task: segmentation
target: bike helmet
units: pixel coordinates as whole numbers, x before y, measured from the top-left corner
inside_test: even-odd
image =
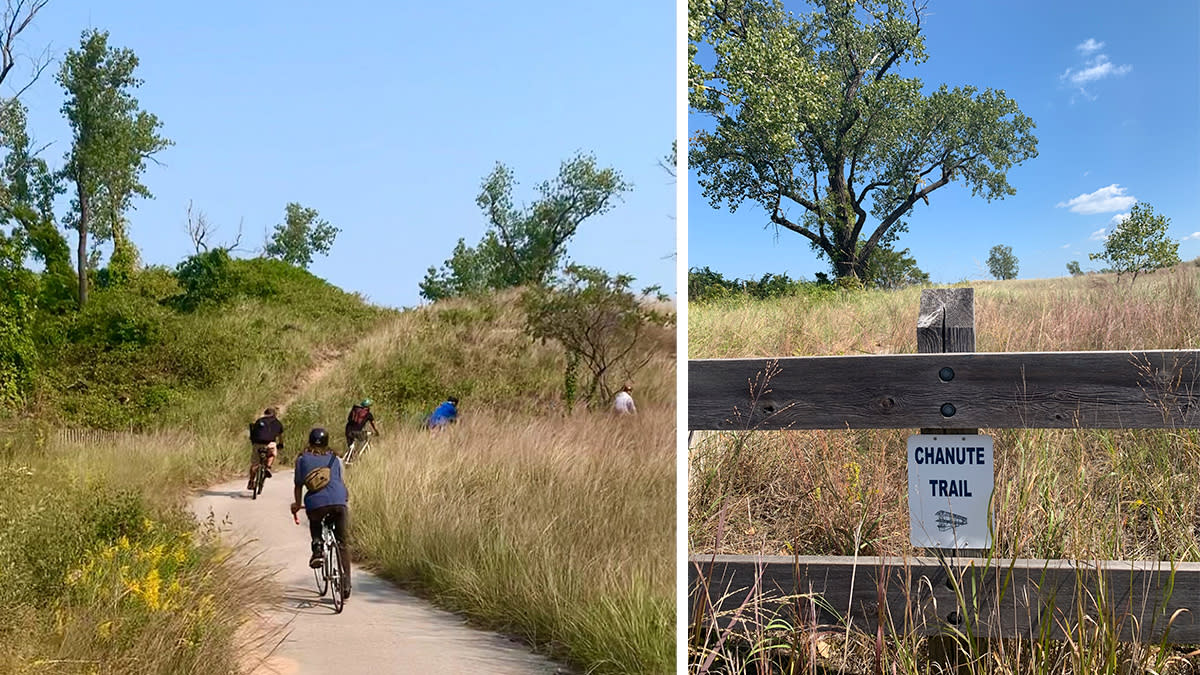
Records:
[[[459,402],[458,398],[454,396],[447,397],[449,402],[457,406]]]
[[[314,428],[310,431],[309,438],[309,445],[316,447],[328,447],[329,440],[329,436],[326,430],[322,428]]]
[[[360,405],[363,407],[369,407],[373,404],[373,400],[369,398],[366,398],[361,401]]]

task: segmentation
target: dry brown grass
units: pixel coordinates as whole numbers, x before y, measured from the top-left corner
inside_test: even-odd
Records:
[[[693,552],[823,555],[915,555],[909,544],[905,439],[914,429],[878,431],[805,431],[699,435],[689,452],[688,545]],[[980,429],[996,438],[995,557],[1200,561],[1200,433],[1196,430],[1137,431]],[[1200,348],[1200,268],[1187,265],[1139,279],[1136,285],[1102,276],[1034,281],[974,283],[978,351],[1048,351]],[[920,289],[851,293],[832,299],[797,297],[757,302],[739,298],[690,306],[689,356],[696,358],[914,352]],[[783,664],[807,663],[803,672],[874,672],[876,657],[891,672],[940,672],[945,664],[929,660],[926,641],[909,634],[876,643],[874,637],[850,634],[849,641],[782,623],[718,646],[705,637],[693,642],[693,672],[787,672]],[[993,641],[970,673],[1199,672],[1197,653],[1099,640],[1070,643],[1027,636],[1022,640]],[[830,658],[797,661],[792,646],[819,643]],[[715,649],[717,658],[711,671],[698,664]]]

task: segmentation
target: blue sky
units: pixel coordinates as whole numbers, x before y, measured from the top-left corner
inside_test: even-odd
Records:
[[[919,203],[909,219],[910,232],[902,234],[897,247],[908,249],[935,283],[990,278],[985,262],[992,245],[1010,245],[1019,261],[1019,279],[1065,276],[1067,261],[1078,260],[1085,270],[1103,265],[1087,261],[1088,253],[1102,250],[1102,238],[1135,201],[1145,201],[1171,220],[1169,235],[1180,241],[1179,256],[1186,261],[1200,255],[1200,3],[1164,2],[1134,6],[1124,2],[996,2],[958,2],[930,0],[924,26],[928,62],[904,72],[921,78],[927,90],[942,84],[1004,89],[1035,122],[1039,156],[1009,171],[1008,178],[1018,193],[1003,200],[974,199],[962,184],[951,184],[930,194],[930,207]],[[747,202],[735,213],[711,208],[691,174],[688,198],[688,266],[709,266],[729,277],[758,277],[767,272],[807,278],[828,268],[802,236],[782,229],[777,233],[763,210]],[[690,128],[707,125],[707,118],[690,115]],[[787,2],[791,11],[809,11],[803,2]]]
[[[79,43],[80,31],[92,26],[110,31],[110,44],[133,49],[141,59],[139,101],[164,122],[163,134],[175,142],[143,176],[155,199],[139,201],[130,217],[132,237],[147,263],[173,265],[193,251],[184,226],[189,199],[220,229],[218,239],[233,239],[240,219],[246,228],[242,246],[260,248],[266,231],[282,221],[286,202],[299,201],[342,229],[330,256],[314,261],[312,272],[383,305],[417,305],[418,284],[429,266],[441,265],[460,236],[474,244],[487,224],[474,202],[482,180],[499,160],[512,167],[518,180],[517,203],[529,202],[536,184],[555,175],[561,162],[579,150],[594,152],[601,165],[616,167],[635,188],[611,213],[584,222],[568,251],[574,261],[636,275],[638,285],[675,286],[675,182],[657,165],[675,137],[675,6],[671,3],[448,2],[432,3],[298,3],[285,1],[172,3],[145,0],[84,3],[52,1],[23,36],[25,52],[37,54],[48,45],[55,60]],[[43,155],[57,168],[71,140],[59,110],[64,97],[54,78],[56,62],[24,97],[36,141],[54,143]]]

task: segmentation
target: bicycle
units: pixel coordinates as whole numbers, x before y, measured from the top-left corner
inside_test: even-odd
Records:
[[[357,457],[361,458],[370,448],[370,438],[373,434],[369,431],[363,431],[361,438],[356,438],[353,442],[349,444],[347,451],[343,459],[344,463],[349,464],[353,458]]]
[[[322,566],[314,570],[319,595],[323,597],[329,591],[333,601],[335,613],[341,613],[343,609],[345,600],[343,593],[344,587],[339,549],[333,529],[331,515],[326,515],[322,522],[321,540],[324,561]]]
[[[258,462],[255,466],[254,473],[252,495],[252,500],[256,500],[258,495],[262,493],[266,478],[267,462],[269,451],[266,446],[257,447]]]

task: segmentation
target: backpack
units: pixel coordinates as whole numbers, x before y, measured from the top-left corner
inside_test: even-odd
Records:
[[[270,432],[268,428],[268,418],[264,416],[257,419],[250,427],[250,440],[253,442],[268,442],[275,439],[270,438]]]
[[[369,408],[356,405],[352,409],[350,415],[350,420],[355,426],[360,427],[366,422],[367,417],[370,413]]]

